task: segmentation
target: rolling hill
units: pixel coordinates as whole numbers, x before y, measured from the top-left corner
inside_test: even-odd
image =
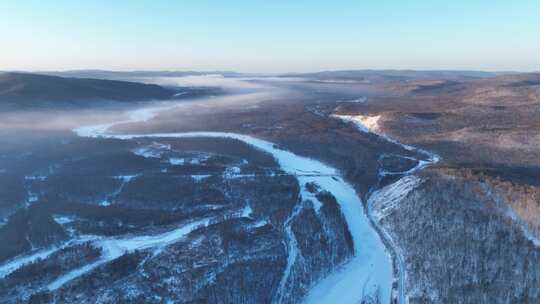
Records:
[[[6,109],[17,109],[65,106],[85,106],[104,101],[114,101],[121,102],[171,99],[178,91],[152,84],[145,84],[133,82],[84,78],[71,78],[24,73],[0,73],[0,108]]]

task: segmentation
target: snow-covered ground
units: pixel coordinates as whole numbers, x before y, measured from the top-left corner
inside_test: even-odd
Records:
[[[196,175],[191,175],[191,178],[195,180],[197,182],[199,182],[209,177],[211,177],[211,175],[207,174],[200,174]]]
[[[24,265],[35,261],[39,259],[43,259],[49,256],[61,248],[59,247],[53,247],[37,251],[28,255],[16,257],[13,259],[5,263],[0,266],[0,278],[3,278],[8,275],[12,272]]]
[[[354,123],[359,130],[366,133],[372,133],[377,135],[383,138],[388,141],[401,146],[406,150],[419,152],[428,158],[424,160],[418,160],[417,166],[413,168],[406,172],[403,172],[403,174],[412,174],[424,168],[429,165],[440,161],[440,156],[432,152],[401,143],[383,133],[380,124],[381,115],[367,116],[369,115],[332,115],[332,117],[340,119],[344,121]]]
[[[418,152],[426,156],[426,159],[416,159],[409,157],[402,157],[413,159],[417,161],[417,165],[407,171],[399,172],[389,172],[383,171],[382,174],[399,174],[405,176],[393,183],[373,192],[368,199],[368,216],[381,233],[384,239],[394,252],[398,277],[394,279],[398,281],[397,299],[399,304],[404,304],[408,303],[408,299],[405,290],[406,275],[405,264],[401,248],[396,244],[388,232],[382,228],[379,224],[380,219],[397,206],[401,200],[405,198],[407,194],[417,187],[423,182],[422,179],[412,175],[430,165],[440,161],[440,157],[436,154],[425,150],[401,143],[383,133],[379,122],[381,115],[370,116],[364,115],[332,115],[332,117],[345,121],[354,123],[360,131],[375,134],[383,138],[388,141],[401,146],[406,150]]]
[[[146,146],[138,147],[132,150],[133,154],[147,158],[161,158],[162,155],[167,152],[171,149],[170,145],[166,144],[157,143],[153,143],[151,144]]]
[[[283,303],[284,298],[287,294],[287,283],[289,279],[294,265],[298,257],[298,243],[295,235],[292,231],[291,223],[298,215],[302,209],[301,205],[297,204],[293,210],[293,211],[286,220],[284,224],[284,229],[286,233],[287,253],[288,253],[287,259],[287,263],[283,274],[280,281],[275,297],[277,299],[276,303]]]
[[[0,265],[0,278],[4,277],[23,266],[41,259],[45,259],[53,254],[66,247],[87,242],[91,242],[95,246],[102,249],[101,257],[96,261],[73,270],[59,277],[48,285],[48,290],[54,290],[61,287],[66,283],[91,271],[97,267],[119,257],[128,252],[152,248],[157,252],[166,246],[174,243],[180,240],[190,232],[202,226],[206,226],[210,223],[210,219],[209,218],[189,223],[178,228],[163,233],[150,235],[140,235],[120,237],[111,237],[107,238],[90,235],[84,235],[61,245],[35,251],[29,254],[16,257]],[[54,219],[60,224],[65,224],[77,220],[74,218],[55,216]],[[237,216],[246,217],[252,212],[249,205]],[[129,182],[137,175],[129,176],[117,176],[116,178],[120,179],[124,182]]]
[[[62,286],[66,283],[91,271],[101,265],[117,258],[128,252],[136,250],[142,250],[152,248],[156,250],[160,250],[166,246],[176,242],[180,240],[189,233],[199,227],[208,225],[211,219],[203,219],[182,226],[178,228],[161,234],[116,238],[102,238],[93,242],[93,245],[102,249],[101,258],[96,261],[71,271],[59,277],[48,285],[48,290],[55,290]]]
[[[38,250],[25,255],[18,256],[6,262],[0,266],[0,278],[3,278],[24,265],[34,262],[40,259],[45,259],[56,252],[67,246],[85,242],[92,240],[95,237],[91,236],[85,236],[75,240],[71,241],[63,244],[59,246],[54,246]]]
[[[389,233],[380,226],[380,219],[383,217],[394,208],[396,208],[400,201],[412,190],[422,183],[421,179],[415,176],[405,176],[396,182],[380,189],[371,194],[368,200],[368,214],[374,219],[373,222],[378,228],[389,246],[393,249],[396,263],[396,268],[397,276],[395,279],[398,285],[397,294],[397,299],[399,304],[404,304],[408,303],[408,298],[406,295],[405,286],[407,279],[407,274],[405,264],[404,255],[401,248],[396,243]]]
[[[382,218],[394,208],[396,208],[400,201],[406,197],[408,193],[420,185],[423,181],[422,179],[413,175],[406,176],[393,183],[373,192],[368,199],[368,210],[373,213],[374,218],[378,220]]]
[[[365,96],[361,96],[361,97],[353,99],[343,100],[339,100],[338,102],[356,103],[364,103],[369,99]]]
[[[262,151],[272,154],[284,171],[297,176],[299,184],[303,186],[307,183],[312,182],[320,186],[321,190],[326,190],[334,195],[340,206],[353,238],[355,255],[348,263],[316,284],[309,292],[306,298],[306,303],[359,303],[364,296],[378,292],[383,303],[389,303],[390,299],[392,276],[392,264],[384,245],[364,212],[361,201],[353,187],[340,178],[337,170],[318,161],[296,155],[291,152],[277,148],[273,143],[246,135],[222,132],[155,133],[149,134],[115,134],[107,131],[114,123],[107,126],[103,125],[78,128],[73,131],[80,136],[97,138],[97,137],[127,140],[139,138],[192,138],[196,137],[225,138],[240,140]],[[139,110],[138,115],[129,115],[129,122],[134,122],[148,120],[149,116],[156,115],[155,111],[148,109],[148,115]],[[289,243],[289,255],[294,255],[294,244]],[[57,287],[59,283],[53,283],[51,289]]]
[[[107,196],[104,200],[99,203],[100,206],[110,206],[115,198],[121,193],[124,187],[134,179],[138,177],[140,175],[138,174],[134,175],[126,175],[114,176],[113,178],[121,181],[121,183],[119,187],[114,191],[108,195]]]

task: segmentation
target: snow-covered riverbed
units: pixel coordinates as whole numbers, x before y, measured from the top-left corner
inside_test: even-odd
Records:
[[[221,132],[158,133],[146,134],[115,134],[108,131],[114,124],[82,127],[74,130],[78,136],[98,138],[112,138],[124,140],[139,138],[192,138],[196,137],[229,138],[242,141],[260,150],[273,155],[283,170],[290,174],[296,175],[302,190],[302,195],[306,196],[305,184],[311,182],[318,184],[322,190],[330,191],[336,198],[341,208],[353,238],[355,255],[351,260],[333,273],[316,284],[309,292],[306,298],[306,303],[359,303],[364,296],[371,295],[378,293],[382,303],[390,303],[392,276],[392,263],[384,245],[364,212],[362,203],[353,187],[342,179],[337,170],[318,161],[297,155],[291,152],[279,148],[273,143],[246,135]],[[147,121],[157,112],[153,109],[135,111],[129,115],[129,119],[120,123]],[[294,242],[288,245],[289,263],[293,262],[297,253]],[[285,280],[288,276],[287,268],[284,275]]]

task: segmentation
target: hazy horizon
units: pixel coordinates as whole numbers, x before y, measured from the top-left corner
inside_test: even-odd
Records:
[[[96,70],[131,71],[135,70],[208,71],[233,71],[247,73],[292,73],[331,70],[458,70],[531,72],[540,70],[540,43],[537,38],[540,27],[540,1],[455,1],[448,3],[441,1],[382,1],[375,3],[361,3],[357,1],[344,1],[332,4],[321,1],[302,1],[293,3],[232,1],[226,3],[207,1],[190,2],[160,1],[147,2],[115,1],[76,2],[57,0],[43,1],[5,2],[0,4],[0,24],[5,30],[3,37],[3,55],[0,59],[0,70],[39,71]]]
[[[306,74],[322,72],[335,72],[350,71],[367,72],[371,71],[376,72],[469,72],[488,73],[503,74],[507,73],[511,74],[530,73],[540,73],[540,70],[521,71],[517,70],[491,70],[469,69],[405,69],[383,68],[379,69],[375,68],[357,69],[352,69],[348,68],[338,69],[314,70],[296,71],[256,72],[258,71],[246,72],[235,70],[211,69],[102,69],[83,68],[79,69],[69,69],[47,70],[18,69],[10,70],[0,70],[0,73],[66,73],[89,72],[120,73],[206,73],[210,74],[229,73],[235,73],[249,75],[256,75],[264,76]]]

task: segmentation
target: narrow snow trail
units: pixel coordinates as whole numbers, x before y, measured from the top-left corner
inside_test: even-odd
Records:
[[[37,251],[29,255],[24,256],[20,256],[13,259],[0,266],[0,278],[3,278],[22,266],[23,265],[39,260],[37,259],[42,259],[46,258],[55,252],[61,249],[61,247],[53,247]]]
[[[101,258],[94,262],[73,270],[57,278],[46,287],[50,290],[54,290],[59,288],[66,283],[91,271],[97,267],[118,258],[126,253],[136,250],[142,250],[152,248],[159,250],[167,246],[180,240],[192,231],[202,226],[207,226],[211,219],[204,219],[202,220],[193,222],[173,230],[159,234],[119,238],[105,238],[94,241],[93,245],[102,249]]]
[[[307,182],[314,182],[319,185],[321,189],[331,192],[338,201],[353,238],[355,255],[348,263],[316,284],[309,292],[305,300],[306,303],[360,303],[363,297],[378,292],[382,303],[389,303],[390,299],[392,276],[392,267],[390,258],[383,243],[364,212],[362,203],[353,187],[340,178],[337,170],[318,161],[296,155],[290,152],[279,148],[273,143],[246,135],[223,132],[195,132],[173,133],[129,134],[115,134],[108,131],[115,123],[102,125],[83,127],[73,130],[76,134],[83,137],[100,138],[112,138],[124,140],[139,138],[193,138],[197,137],[218,138],[228,138],[242,141],[262,151],[272,154],[283,170],[288,173],[296,176],[302,189]],[[150,119],[156,112],[148,108],[129,115],[130,119],[120,123],[144,121]]]
[[[297,204],[294,209],[291,215],[287,219],[284,224],[287,238],[287,250],[288,254],[286,267],[280,281],[278,289],[275,296],[277,300],[273,301],[277,303],[282,303],[288,292],[287,287],[287,282],[289,281],[291,272],[295,263],[299,256],[298,249],[298,245],[296,237],[292,231],[291,223],[298,215],[302,209],[302,204]]]
[[[40,259],[45,259],[51,255],[64,248],[68,246],[74,245],[86,242],[96,238],[92,236],[84,236],[80,238],[72,241],[70,241],[65,243],[59,246],[55,246],[48,248],[38,250],[29,254],[25,255],[18,256],[6,262],[0,266],[0,279],[5,277],[14,271],[18,269],[24,265],[34,262]]]

